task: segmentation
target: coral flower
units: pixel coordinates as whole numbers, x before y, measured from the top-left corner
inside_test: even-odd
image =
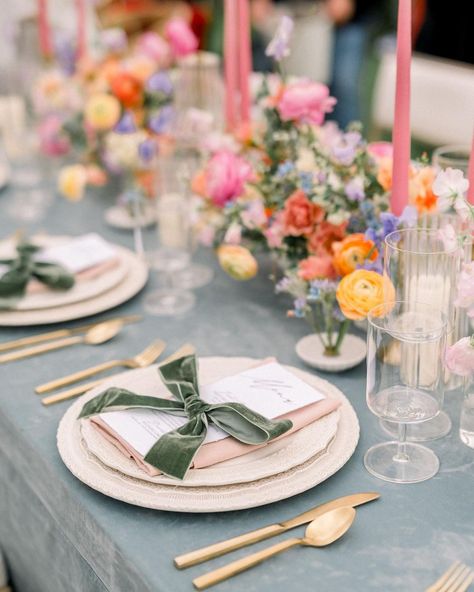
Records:
[[[140,80],[134,75],[128,72],[121,71],[115,75],[110,82],[112,92],[126,108],[133,108],[141,105],[143,101],[143,89]]]
[[[424,167],[415,173],[411,179],[410,178],[409,190],[410,203],[415,206],[420,213],[437,211],[437,197],[433,191],[433,185],[435,178],[435,170],[431,167]]]
[[[112,128],[119,120],[121,110],[120,105],[116,98],[107,94],[98,94],[92,96],[86,103],[84,111],[85,123],[95,130],[107,130]]]
[[[327,278],[331,279],[335,277],[335,271],[331,257],[323,255],[319,256],[311,256],[301,261],[298,266],[298,276],[302,279],[308,281],[323,278]]]
[[[337,289],[336,297],[342,312],[348,319],[355,320],[361,320],[366,318],[371,309],[385,302],[393,301],[395,297],[395,290],[389,278],[381,275],[373,271],[368,271],[363,269],[359,269],[343,277]]]
[[[320,223],[324,218],[324,210],[318,205],[311,202],[303,191],[300,189],[294,192],[287,200],[285,204],[283,220],[286,235],[297,236],[310,235],[316,224]]]
[[[373,261],[377,259],[379,251],[375,248],[375,244],[361,233],[357,233],[348,236],[341,242],[334,243],[332,247],[334,254],[334,265],[336,270],[340,275],[344,276],[355,270],[358,266],[363,264],[366,259]]]
[[[332,244],[336,241],[340,241],[344,238],[347,226],[347,222],[337,225],[332,224],[326,220],[323,220],[315,229],[309,238],[308,243],[308,250],[312,253],[318,254],[323,253],[331,253],[332,249]]]
[[[258,271],[258,265],[256,260],[250,252],[249,250],[244,247],[236,245],[231,245],[227,244],[219,247],[217,254],[219,262],[223,270],[236,280],[248,280],[254,277]]]

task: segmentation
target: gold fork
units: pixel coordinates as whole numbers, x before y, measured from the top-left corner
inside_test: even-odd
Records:
[[[161,340],[155,340],[140,353],[130,358],[119,360],[111,360],[103,363],[54,380],[36,387],[34,391],[38,394],[42,394],[50,391],[73,383],[89,377],[106,370],[121,366],[134,369],[146,367],[153,363],[164,350],[166,346],[165,342]]]
[[[474,580],[474,572],[467,566],[459,561],[455,561],[436,582],[425,590],[425,592],[465,592]]]

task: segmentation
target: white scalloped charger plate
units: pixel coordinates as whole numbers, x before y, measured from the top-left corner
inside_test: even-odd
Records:
[[[109,310],[127,301],[141,291],[148,279],[148,267],[137,255],[128,249],[120,248],[120,256],[123,260],[123,265],[127,267],[128,271],[120,282],[108,290],[92,298],[69,304],[52,308],[22,311],[18,310],[0,311],[0,326],[30,326],[57,323],[83,318]]]
[[[92,391],[79,399],[67,410],[59,425],[57,439],[59,452],[64,463],[75,476],[90,487],[108,496],[138,506],[168,511],[187,512],[222,512],[254,507],[263,505],[287,498],[312,488],[338,471],[352,456],[359,438],[359,424],[356,414],[346,397],[333,385],[313,375],[293,367],[287,368],[312,385],[323,390],[327,395],[341,399],[338,428],[335,436],[327,448],[314,454],[303,463],[270,476],[245,483],[235,483],[217,486],[181,486],[174,481],[172,485],[151,482],[125,475],[118,470],[108,467],[91,452],[81,436],[80,423],[77,419],[81,406],[97,392]],[[248,358],[203,358],[200,364],[219,364],[224,375],[234,372],[237,367],[244,368],[256,361]],[[250,454],[227,463],[239,461],[239,472],[245,472],[246,463],[253,462]],[[122,375],[125,379],[121,384],[130,386],[134,381],[134,371]],[[218,470],[220,465],[215,465],[214,469]]]

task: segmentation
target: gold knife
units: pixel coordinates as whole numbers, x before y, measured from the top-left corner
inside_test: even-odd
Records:
[[[299,526],[310,522],[325,512],[344,506],[350,506],[355,507],[380,498],[380,494],[373,492],[367,493],[361,493],[344,496],[318,506],[284,522],[267,526],[230,539],[181,555],[174,559],[175,566],[179,569],[183,569],[215,558],[230,552],[277,535]]]
[[[41,401],[43,405],[47,406],[70,399],[82,394],[100,385],[114,376],[112,375],[105,378],[94,380],[60,392],[56,394],[45,397]],[[159,366],[163,365],[173,360],[186,355],[189,355],[195,352],[195,348],[190,344],[186,344],[181,347],[173,354],[160,363]]]
[[[59,338],[66,337],[87,331],[97,325],[106,321],[114,321],[119,320],[123,322],[123,324],[128,324],[140,321],[143,317],[140,315],[127,315],[129,316],[118,317],[107,319],[102,319],[87,325],[65,329],[60,329],[53,331],[2,343],[0,343],[0,352],[8,351],[14,349],[47,341]]]

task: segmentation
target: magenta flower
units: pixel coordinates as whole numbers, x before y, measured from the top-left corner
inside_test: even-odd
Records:
[[[167,61],[170,49],[167,42],[157,33],[150,31],[140,36],[137,43],[136,48],[137,53],[143,55],[161,65]]]
[[[252,170],[250,164],[241,157],[229,151],[222,151],[217,153],[212,157],[207,166],[205,175],[206,179],[206,192],[215,205],[222,207],[231,201],[243,194],[245,183],[252,177]]]
[[[449,370],[455,374],[466,377],[474,373],[474,334],[470,337],[466,337],[461,339],[453,345],[447,348],[445,359],[446,365]]]
[[[176,57],[183,57],[197,51],[199,43],[197,38],[185,20],[176,17],[168,22],[165,29],[165,35],[170,45],[172,53]]]
[[[308,123],[316,125],[321,125],[324,120],[325,114],[331,112],[336,103],[336,99],[330,96],[328,87],[326,85],[308,80],[301,80],[286,87],[277,105],[280,116],[284,121],[295,121],[301,123]]]
[[[42,121],[38,129],[40,148],[43,153],[48,156],[61,156],[67,153],[70,149],[70,144],[68,139],[62,131],[62,122],[59,116],[54,115],[50,115]]]

